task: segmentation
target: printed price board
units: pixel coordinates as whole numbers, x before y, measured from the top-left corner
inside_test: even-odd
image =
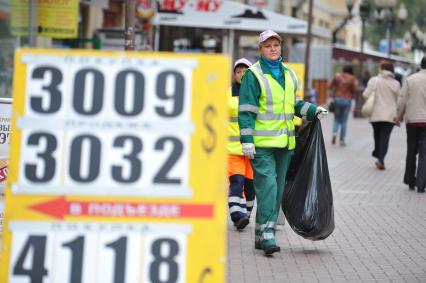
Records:
[[[186,256],[186,249],[187,235],[192,231],[189,225],[161,225],[113,224],[75,223],[61,224],[45,222],[10,222],[10,228],[13,233],[11,263],[9,278],[11,282],[136,282],[160,282],[185,282]],[[25,262],[32,262],[29,269]],[[60,259],[60,263],[55,262]]]
[[[6,193],[4,231],[0,277],[0,282],[223,282],[225,278],[226,216],[225,163],[226,128],[227,108],[224,94],[229,86],[229,60],[221,55],[197,55],[158,53],[145,53],[20,49],[15,55],[14,96],[11,141],[11,153],[14,157],[10,162]]]

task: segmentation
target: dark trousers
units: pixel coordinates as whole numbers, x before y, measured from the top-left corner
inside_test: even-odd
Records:
[[[393,128],[395,124],[388,122],[372,122],[372,124],[374,132],[374,139],[375,145],[374,150],[372,154],[375,157],[381,162],[383,162],[388,150],[390,136]]]
[[[407,147],[406,164],[404,178],[404,183],[410,186],[417,186],[418,188],[422,188],[426,187],[426,127],[419,127],[407,125],[406,127],[407,133]],[[417,170],[417,177],[416,174],[416,155],[419,154]]]

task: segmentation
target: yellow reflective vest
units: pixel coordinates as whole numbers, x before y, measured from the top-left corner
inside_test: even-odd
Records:
[[[259,99],[259,107],[257,111],[257,115],[254,129],[243,129],[241,133],[248,135],[253,135],[254,143],[256,147],[268,147],[287,148],[291,150],[295,148],[295,133],[294,116],[295,110],[294,106],[296,98],[295,93],[297,80],[291,70],[283,65],[285,80],[285,89],[273,78],[271,74],[264,74],[258,61],[249,68],[256,77],[261,88],[261,93]]]
[[[234,155],[243,155],[242,150],[242,146],[240,140],[240,130],[238,124],[238,110],[239,96],[232,96],[232,91],[231,87],[227,94],[228,102],[229,113],[228,134],[228,144],[227,148],[229,154]]]

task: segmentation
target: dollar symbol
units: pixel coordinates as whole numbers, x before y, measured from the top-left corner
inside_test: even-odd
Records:
[[[211,105],[209,105],[205,110],[203,116],[203,121],[204,125],[209,133],[207,138],[202,141],[202,144],[205,151],[209,154],[213,151],[216,145],[216,138],[217,140],[216,133],[211,124],[211,120],[216,116],[216,112],[215,108]]]

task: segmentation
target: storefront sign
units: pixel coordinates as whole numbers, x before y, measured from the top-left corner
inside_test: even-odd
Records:
[[[108,9],[109,5],[109,0],[80,0],[80,3],[88,5],[91,5],[99,7],[104,9]]]
[[[8,171],[9,146],[10,142],[10,125],[11,123],[12,99],[8,98],[0,98],[0,240],[2,233],[3,228],[4,210],[4,192]]]
[[[262,31],[268,29],[272,29],[278,33],[293,34],[306,34],[307,24],[305,21],[280,14],[268,10],[264,10],[254,6],[246,5],[236,1],[202,0],[189,0],[185,1],[181,0],[163,0],[159,2],[159,7],[154,19],[154,24],[158,25],[192,27],[197,28],[246,30],[251,31]]]
[[[217,93],[226,93],[229,83],[229,60],[221,55],[140,54],[134,53],[21,49],[15,55],[15,78],[24,78],[20,84],[14,84],[13,125],[11,148],[10,172],[6,194],[5,220],[0,281],[61,282],[225,282],[226,214],[226,192],[224,188],[226,156],[226,97]]]
[[[276,0],[249,0],[248,3],[249,5],[264,9],[271,11],[275,11],[276,5],[277,4]],[[282,3],[281,5],[283,5]]]
[[[9,19],[10,15],[10,1],[6,0],[0,0],[0,20],[5,19]]]
[[[11,119],[12,109],[12,99],[8,98],[0,98],[0,193],[3,193],[6,182],[6,180],[8,173],[8,160],[9,156],[10,136]]]
[[[37,10],[37,26],[34,28],[40,36],[59,38],[76,38],[78,33],[78,18],[79,0],[60,0],[54,1],[42,0],[38,0],[34,6]],[[29,28],[29,9],[28,0],[11,0],[11,31],[14,36],[27,36]]]

